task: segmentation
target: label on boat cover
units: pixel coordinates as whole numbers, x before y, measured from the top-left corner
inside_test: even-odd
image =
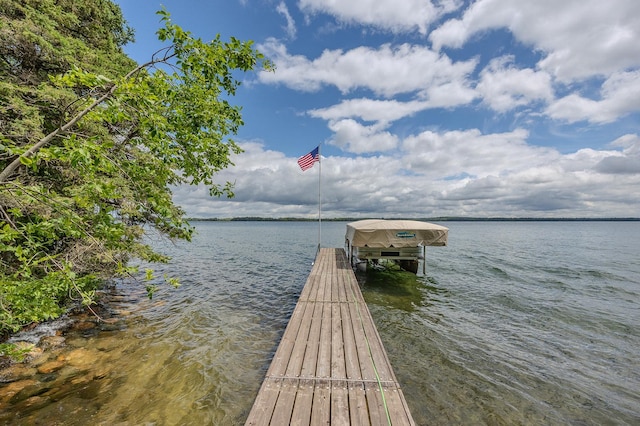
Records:
[[[396,233],[396,237],[401,238],[415,238],[416,234],[414,233],[409,232],[405,231],[401,231],[401,232]]]

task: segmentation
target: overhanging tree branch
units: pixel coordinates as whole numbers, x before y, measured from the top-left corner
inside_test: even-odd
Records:
[[[15,330],[26,323],[57,316],[64,312],[64,301],[79,295],[84,305],[90,304],[104,279],[135,270],[126,263],[132,257],[151,262],[163,262],[168,259],[144,241],[144,235],[151,229],[166,237],[190,240],[193,229],[184,217],[185,211],[173,202],[172,189],[176,183],[206,184],[213,195],[232,195],[230,182],[223,187],[214,182],[213,175],[231,164],[230,156],[242,150],[230,137],[243,124],[240,107],[229,104],[227,97],[234,95],[240,83],[234,73],[251,71],[260,66],[272,71],[272,64],[248,42],[232,38],[226,43],[218,36],[206,43],[171,22],[165,9],[158,12],[164,24],[158,31],[158,39],[169,46],[154,53],[146,64],[138,65],[120,50],[96,48],[95,55],[84,54],[94,47],[70,41],[68,51],[59,52],[49,49],[42,66],[34,69],[22,69],[29,84],[27,92],[18,84],[8,85],[9,93],[22,108],[0,124],[1,133],[23,135],[18,141],[11,137],[0,156],[0,223],[0,275],[0,331]],[[41,42],[20,38],[21,20],[15,20],[16,30],[8,34],[28,47]],[[120,21],[110,26],[107,16],[97,15],[102,25],[117,35]],[[146,277],[148,296],[152,294],[156,285],[152,273]],[[43,40],[58,40],[60,35],[41,28]],[[74,68],[52,80],[45,71],[51,68],[53,75],[62,72],[67,63]],[[68,105],[64,112],[52,113],[53,105]],[[103,4],[101,0],[84,0],[88,4]],[[67,22],[66,16],[55,15],[61,23]],[[82,95],[73,95],[74,88],[84,91]],[[77,100],[70,105],[68,95]]]
[[[112,96],[119,86],[114,83],[107,92],[98,98],[89,106],[80,112],[65,124],[59,127],[41,139],[24,153],[16,158],[9,164],[5,168],[0,174],[0,183],[6,182],[22,163],[20,158],[29,158],[36,154],[38,151],[49,143],[57,136],[66,132],[78,123],[83,117]],[[123,80],[127,80],[141,70],[159,63],[165,62],[176,55],[175,51],[174,53],[165,56],[161,59],[154,59],[137,67],[125,75]]]

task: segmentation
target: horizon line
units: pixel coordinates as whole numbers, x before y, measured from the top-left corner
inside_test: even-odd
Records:
[[[528,217],[503,217],[499,216],[493,217],[468,217],[444,216],[417,218],[401,217],[395,217],[389,218],[372,216],[359,218],[347,217],[322,218],[322,221],[355,221],[369,219],[398,220],[442,221],[640,221],[640,217],[560,217],[550,218]],[[238,217],[191,217],[185,219],[188,221],[293,221],[316,222],[319,218],[285,217],[240,216]]]

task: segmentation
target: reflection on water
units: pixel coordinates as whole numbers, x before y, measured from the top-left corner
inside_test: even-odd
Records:
[[[459,424],[640,424],[640,362],[636,351],[640,344],[640,260],[640,227],[638,223],[450,223],[450,246],[427,250],[427,278],[397,271],[372,272],[357,277],[416,423],[436,425]],[[198,234],[193,243],[164,247],[174,259],[170,265],[160,265],[157,276],[166,273],[182,277],[183,286],[176,290],[163,288],[149,302],[141,285],[124,281],[108,291],[108,302],[96,309],[105,322],[85,314],[56,326],[31,331],[21,338],[47,335],[40,343],[47,351],[35,351],[33,361],[0,371],[0,424],[122,425],[243,424],[310,269],[317,242],[307,238],[317,233],[313,223],[234,223],[197,223]],[[323,223],[324,246],[340,247],[344,237],[344,223]],[[617,241],[603,248],[601,241]]]

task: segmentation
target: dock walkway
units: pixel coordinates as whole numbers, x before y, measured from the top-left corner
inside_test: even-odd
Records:
[[[318,255],[247,420],[245,425],[415,425],[412,418],[354,274],[343,249],[321,248]]]

